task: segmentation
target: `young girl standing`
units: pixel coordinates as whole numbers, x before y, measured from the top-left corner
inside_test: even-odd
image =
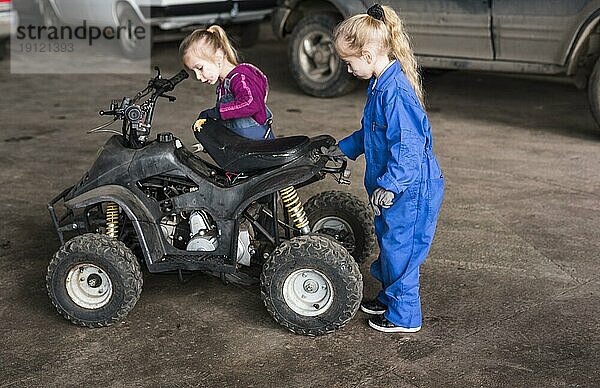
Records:
[[[366,104],[360,129],[326,151],[333,156],[343,154],[354,160],[364,152],[366,160],[365,186],[375,213],[375,228],[380,249],[379,258],[371,264],[371,274],[381,282],[382,288],[375,300],[362,302],[361,309],[370,314],[369,325],[377,330],[385,332],[415,332],[421,330],[422,318],[419,291],[419,268],[425,259],[432,242],[443,195],[444,180],[432,148],[432,137],[430,125],[423,107],[423,94],[415,58],[401,20],[390,7],[375,4],[364,14],[356,15],[342,22],[333,34],[337,54],[348,64],[348,71],[362,79],[370,79]]]
[[[210,118],[224,121],[224,125],[242,136],[254,139],[265,139],[274,137],[271,128],[272,115],[266,105],[266,101],[268,93],[268,84],[266,76],[255,66],[245,63],[239,64],[236,52],[232,46],[224,30],[220,26],[214,25],[206,29],[198,29],[194,31],[182,41],[179,50],[183,64],[194,73],[199,81],[213,85],[218,84],[216,107],[200,112],[198,119]]]

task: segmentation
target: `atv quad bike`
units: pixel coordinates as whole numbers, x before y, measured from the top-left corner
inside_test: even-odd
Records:
[[[320,152],[321,147],[335,144],[331,136],[295,136],[262,141],[243,138],[230,131],[218,121],[206,120],[199,133],[202,146],[216,164],[196,156],[169,132],[159,133],[154,141],[149,138],[156,101],[161,97],[174,101],[175,97],[167,93],[189,76],[184,70],[169,79],[162,78],[157,67],[157,73],[135,97],[112,101],[110,110],[98,113],[113,116],[113,121],[90,132],[111,131],[116,133],[100,149],[96,159],[78,183],[65,190],[49,202],[48,209],[62,245],[49,264],[46,280],[50,300],[62,315],[75,324],[90,327],[106,326],[122,320],[136,304],[142,289],[142,265],[151,273],[172,272],[182,278],[193,271],[203,271],[229,282],[251,283],[260,281],[262,298],[267,309],[277,322],[296,333],[315,336],[331,332],[345,325],[356,313],[362,297],[362,278],[357,264],[369,254],[374,242],[372,213],[362,201],[345,192],[331,191],[315,195],[303,207],[295,188],[313,183],[330,174],[340,183],[347,183],[346,161],[334,161]],[[116,120],[122,120],[121,131],[105,129]]]

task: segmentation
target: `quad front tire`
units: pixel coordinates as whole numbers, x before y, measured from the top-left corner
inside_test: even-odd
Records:
[[[344,326],[357,312],[362,296],[363,283],[359,267],[347,251],[340,245],[325,236],[309,235],[292,238],[278,246],[264,265],[261,277],[261,296],[268,311],[278,323],[295,333],[310,336],[324,335]]]
[[[97,327],[108,326],[120,321],[132,310],[140,296],[142,285],[142,276],[137,258],[123,243],[104,235],[96,234],[87,234],[73,238],[61,247],[49,264],[46,279],[48,294],[53,304],[61,315],[75,324],[88,327]]]

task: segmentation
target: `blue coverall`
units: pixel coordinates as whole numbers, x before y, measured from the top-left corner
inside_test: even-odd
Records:
[[[371,274],[383,284],[377,300],[388,306],[385,317],[395,325],[407,328],[421,327],[422,317],[419,293],[419,266],[424,262],[432,242],[443,195],[444,183],[443,175],[432,149],[432,139],[429,121],[414,91],[396,59],[378,79],[372,78],[369,85],[367,101],[364,110],[361,129],[339,142],[339,146],[346,156],[354,160],[364,152],[366,160],[366,169],[364,183],[370,197],[378,186],[395,193],[393,204],[390,208],[382,208],[382,215],[375,218],[375,229],[380,249],[379,258],[371,264]]]

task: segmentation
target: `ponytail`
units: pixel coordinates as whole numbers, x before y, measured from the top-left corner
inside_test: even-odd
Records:
[[[204,56],[211,58],[214,53],[219,49],[223,50],[226,59],[234,65],[238,65],[237,51],[233,47],[223,28],[217,25],[213,25],[206,29],[196,29],[181,42],[179,49],[180,58],[183,59],[190,49],[195,50],[194,45],[203,41],[213,52],[208,53],[202,49]]]
[[[402,21],[391,7],[376,4],[368,9],[368,13],[355,15],[345,20],[337,26],[334,32],[334,45],[338,53],[351,55],[360,53],[367,44],[377,43],[380,50],[385,50],[390,59],[397,59],[400,63],[405,75],[424,109],[424,94],[417,63],[409,39]],[[349,48],[349,52],[343,51]]]
[[[424,95],[421,77],[419,73],[418,65],[412,49],[410,40],[407,33],[403,22],[392,8],[388,6],[382,6],[384,11],[383,22],[387,28],[388,32],[388,42],[387,46],[390,50],[389,55],[398,60],[401,64],[404,72],[409,82],[413,88],[420,102],[424,107]]]

